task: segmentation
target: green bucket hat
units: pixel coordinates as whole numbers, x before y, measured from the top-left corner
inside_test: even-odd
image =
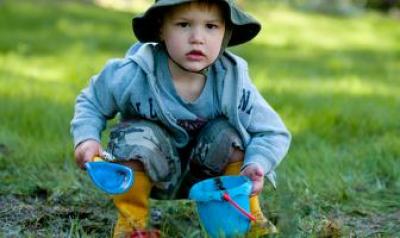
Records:
[[[156,0],[154,4],[142,14],[133,18],[132,21],[132,25],[133,31],[137,39],[142,42],[159,42],[159,29],[161,22],[160,15],[166,8],[182,4],[197,1],[195,0]],[[248,14],[237,7],[233,0],[215,0],[216,3],[220,3],[226,10],[226,15],[232,26],[232,34],[227,45],[229,46],[233,46],[241,44],[251,40],[258,34],[261,29],[261,24]]]

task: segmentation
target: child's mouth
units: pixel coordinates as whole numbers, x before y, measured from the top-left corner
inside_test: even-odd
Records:
[[[190,60],[196,61],[199,60],[203,59],[205,56],[203,52],[195,50],[194,50],[190,51],[190,52],[186,54],[186,57]]]

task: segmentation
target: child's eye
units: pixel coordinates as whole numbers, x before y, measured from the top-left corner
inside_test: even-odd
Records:
[[[214,24],[206,24],[206,27],[209,29],[214,29],[218,28],[218,25]]]
[[[177,26],[182,27],[184,28],[189,26],[189,23],[185,22],[180,22],[176,23]]]

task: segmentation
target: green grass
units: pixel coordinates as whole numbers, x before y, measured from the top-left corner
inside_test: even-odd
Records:
[[[297,12],[281,6],[273,7],[259,1],[255,4],[245,3],[246,7],[263,22],[263,31],[252,43],[231,49],[248,60],[252,77],[260,91],[280,114],[293,134],[293,143],[288,155],[278,169],[279,177],[278,189],[274,192],[269,186],[263,193],[262,205],[271,219],[280,226],[281,234],[277,237],[314,237],[339,233],[346,237],[395,237],[400,235],[400,121],[400,35],[399,20],[372,12],[349,18]],[[85,174],[75,167],[69,128],[75,97],[87,83],[90,76],[98,72],[109,58],[123,56],[126,49],[135,41],[130,28],[130,20],[133,13],[120,12],[68,1],[7,1],[0,1],[0,222],[0,233],[4,236],[43,236],[96,237],[109,235],[115,219],[115,212],[109,199],[94,188]],[[161,226],[164,233],[173,237],[197,237],[203,234],[197,221],[191,222],[194,206],[190,203],[157,203],[165,215]]]

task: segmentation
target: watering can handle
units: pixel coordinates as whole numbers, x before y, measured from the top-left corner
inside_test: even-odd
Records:
[[[241,207],[232,199],[228,193],[224,192],[223,195],[223,199],[227,201],[233,206],[237,209],[244,215],[250,219],[252,221],[256,221],[256,217],[250,213],[246,211]]]

